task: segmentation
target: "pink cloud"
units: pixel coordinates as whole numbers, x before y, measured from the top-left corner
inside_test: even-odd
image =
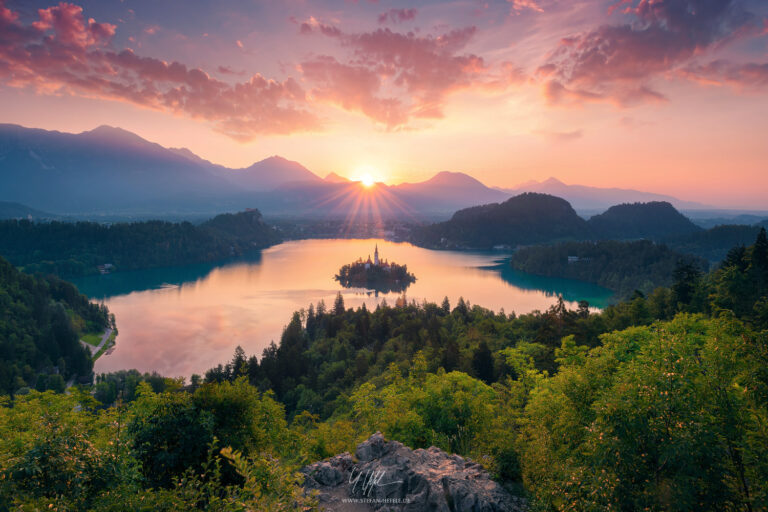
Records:
[[[505,65],[500,73],[488,67],[481,56],[462,52],[477,31],[475,27],[453,30],[437,36],[395,32],[387,28],[364,33],[347,33],[340,30],[334,31],[323,25],[310,27],[309,33],[316,31],[336,39],[349,52],[346,60],[341,61],[335,57],[322,56],[303,62],[300,67],[306,79],[317,87],[311,91],[315,97],[329,101],[351,111],[359,111],[391,129],[402,127],[414,118],[442,118],[446,97],[454,92],[475,87],[505,87],[517,81],[519,71]]]
[[[110,49],[109,43],[115,32],[115,25],[86,20],[80,7],[66,3],[38,11],[38,20],[28,25],[21,23],[17,14],[6,8],[0,0],[0,82],[15,87],[33,88],[41,92],[78,95],[130,102],[144,107],[176,113],[212,122],[215,129],[239,140],[249,140],[260,134],[281,134],[317,129],[320,123],[317,117],[309,111],[304,91],[295,80],[275,81],[256,74],[246,81],[232,85],[215,79],[200,69],[190,68],[179,62],[166,62],[158,59],[138,56],[130,48],[119,52]]]
[[[539,68],[539,75],[547,77],[546,98],[556,103],[562,99],[574,101],[606,100],[622,105],[663,100],[663,95],[653,90],[648,83],[654,77],[677,68],[696,56],[750,32],[756,28],[756,17],[743,9],[737,0],[639,0],[636,5],[625,1],[617,3],[613,8],[629,4],[623,11],[634,18],[633,24],[604,25],[584,33],[564,38],[552,53],[546,65]]]
[[[313,60],[302,63],[301,70],[306,78],[316,84],[316,88],[311,92],[318,99],[336,104],[347,110],[357,110],[374,120],[391,127],[403,124],[407,121],[408,115],[404,106],[399,99],[392,97],[381,98],[377,96],[381,86],[381,79],[375,72],[363,66],[343,64],[337,61],[334,57],[322,56]]]
[[[511,4],[513,12],[518,13],[527,10],[532,10],[541,13],[545,12],[538,4],[535,0],[507,0],[507,2]]]
[[[685,77],[703,84],[718,85],[727,84],[742,89],[752,89],[756,90],[768,87],[768,63],[736,63],[725,60],[717,60],[705,65],[691,65],[681,71],[681,75]]]
[[[108,23],[97,23],[91,18],[86,22],[82,14],[82,8],[72,4],[62,2],[57,6],[38,10],[39,20],[32,23],[32,27],[42,34],[52,29],[58,42],[64,45],[85,48],[89,46],[102,44],[108,42],[115,33],[116,26]]]
[[[416,8],[402,9],[397,9],[393,8],[380,14],[378,20],[379,24],[385,24],[389,22],[396,24],[414,20],[418,12]]]

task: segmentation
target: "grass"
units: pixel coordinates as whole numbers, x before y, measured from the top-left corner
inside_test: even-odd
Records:
[[[93,356],[93,360],[95,361],[102,355],[111,347],[114,345],[117,333],[114,329],[109,338],[102,348]]]
[[[82,335],[80,339],[86,343],[93,346],[98,346],[102,339],[103,333],[88,333]]]

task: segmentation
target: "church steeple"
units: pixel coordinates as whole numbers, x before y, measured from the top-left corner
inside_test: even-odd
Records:
[[[379,258],[378,247],[376,243],[376,245],[374,255],[374,265],[378,266],[380,262]]]

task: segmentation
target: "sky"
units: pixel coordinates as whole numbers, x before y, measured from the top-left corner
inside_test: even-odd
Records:
[[[333,172],[356,179],[363,171],[388,184],[423,180],[440,171],[465,171],[491,186],[508,187],[553,176],[567,183],[646,190],[722,207],[768,209],[768,2],[761,0],[460,0],[443,2],[264,0],[82,0],[71,3],[30,0],[0,0],[0,122],[77,133],[103,124],[118,126],[168,147],[186,147],[206,159],[231,167],[243,167],[274,154],[298,161],[320,176]]]

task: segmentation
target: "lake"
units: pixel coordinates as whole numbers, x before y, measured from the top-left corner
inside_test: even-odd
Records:
[[[342,265],[372,254],[377,243],[381,257],[407,266],[418,280],[406,290],[408,300],[439,302],[447,295],[453,307],[459,298],[498,311],[525,313],[550,307],[560,295],[574,307],[577,300],[588,300],[593,307],[604,307],[612,295],[609,290],[583,282],[534,276],[515,271],[508,266],[508,253],[433,251],[408,244],[377,240],[324,239],[287,242],[267,249],[251,257],[219,264],[203,264],[90,276],[73,281],[80,290],[94,300],[103,300],[115,316],[119,333],[114,351],[96,362],[95,371],[104,372],[135,368],[141,371],[156,371],[167,376],[189,376],[230,360],[236,346],[241,345],[247,354],[259,354],[272,341],[279,342],[283,327],[289,322],[293,312],[322,300],[330,307],[340,290],[348,307],[366,306],[373,309],[383,299],[393,306],[399,294],[377,294],[359,289],[344,289],[332,278]]]

